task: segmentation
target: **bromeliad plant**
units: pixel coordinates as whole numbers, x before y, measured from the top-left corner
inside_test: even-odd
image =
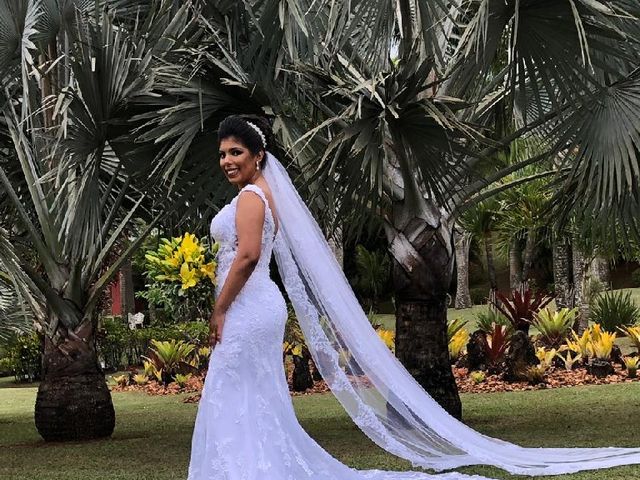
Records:
[[[493,305],[507,318],[515,330],[520,330],[527,334],[536,314],[553,300],[553,297],[547,295],[543,292],[539,291],[534,294],[531,289],[526,289],[522,292],[518,290],[513,290],[510,298],[500,292],[496,292],[496,299],[492,301]]]
[[[191,357],[196,347],[195,345],[180,341],[173,340],[169,341],[162,341],[152,340],[152,347],[148,356],[144,357],[148,363],[145,363],[145,374],[151,373],[160,382],[166,386],[175,379],[176,375],[195,371],[197,369],[193,364]]]
[[[552,311],[548,308],[544,308],[534,315],[533,325],[540,331],[539,339],[545,346],[558,348],[566,338],[571,330],[577,315],[577,309],[571,309],[564,308],[555,312]]]
[[[216,283],[215,269],[216,265],[215,259],[219,245],[215,243],[210,247],[205,239],[198,240],[195,235],[188,232],[181,236],[168,239],[162,238],[157,249],[149,251],[145,254],[146,264],[147,290],[140,295],[157,307],[164,309],[167,314],[174,318],[208,318],[212,305],[213,289]]]
[[[510,335],[508,327],[502,325],[494,324],[492,330],[489,334],[486,334],[484,348],[489,369],[494,369],[498,367],[499,363],[503,358],[510,344]]]
[[[626,326],[628,327],[619,328],[620,331],[624,333],[631,342],[636,349],[640,355],[640,326]]]

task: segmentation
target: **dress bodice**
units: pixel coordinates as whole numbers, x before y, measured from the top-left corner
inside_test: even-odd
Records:
[[[269,275],[269,265],[275,239],[275,219],[266,196],[260,187],[254,184],[246,184],[236,196],[215,215],[211,222],[210,233],[213,239],[220,244],[218,251],[216,273],[217,278],[216,291],[216,298],[219,293],[237,252],[238,242],[235,219],[238,199],[243,192],[248,191],[255,193],[261,198],[265,205],[265,218],[262,231],[261,251],[259,260],[251,276]]]

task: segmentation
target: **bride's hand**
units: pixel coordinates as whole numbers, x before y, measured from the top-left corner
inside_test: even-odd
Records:
[[[218,311],[214,309],[210,322],[210,342],[211,346],[222,341],[222,334],[225,318],[225,313]]]

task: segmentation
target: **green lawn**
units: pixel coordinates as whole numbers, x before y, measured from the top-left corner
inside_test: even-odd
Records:
[[[136,393],[114,393],[117,415],[117,426],[113,437],[107,440],[67,444],[44,444],[33,427],[33,408],[35,397],[35,386],[19,388],[0,388],[0,478],[20,480],[128,480],[185,479],[196,405],[181,403],[182,396],[154,397]],[[484,433],[530,446],[640,446],[640,383],[516,393],[472,395],[463,396],[466,422]],[[383,452],[368,441],[351,422],[330,394],[294,398],[296,410],[305,429],[330,452],[342,461],[359,468],[408,469],[407,463]],[[561,477],[569,479],[588,479],[625,480],[640,477],[640,465]],[[463,471],[501,478],[513,478],[494,468],[474,467]],[[8,387],[6,379],[0,387]]]

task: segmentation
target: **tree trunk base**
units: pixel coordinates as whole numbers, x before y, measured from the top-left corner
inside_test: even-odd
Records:
[[[443,301],[425,302],[414,302],[405,301],[397,303],[396,322],[396,350],[399,359],[420,385],[450,414],[456,418],[460,419],[462,415],[462,406],[451,367],[447,347],[448,341],[447,336],[446,305]]]
[[[115,413],[110,392],[108,388],[103,374],[98,373],[72,376],[53,377],[42,381],[38,390],[35,408],[35,424],[39,433],[45,441],[74,441],[108,437],[113,433],[115,425]]]

